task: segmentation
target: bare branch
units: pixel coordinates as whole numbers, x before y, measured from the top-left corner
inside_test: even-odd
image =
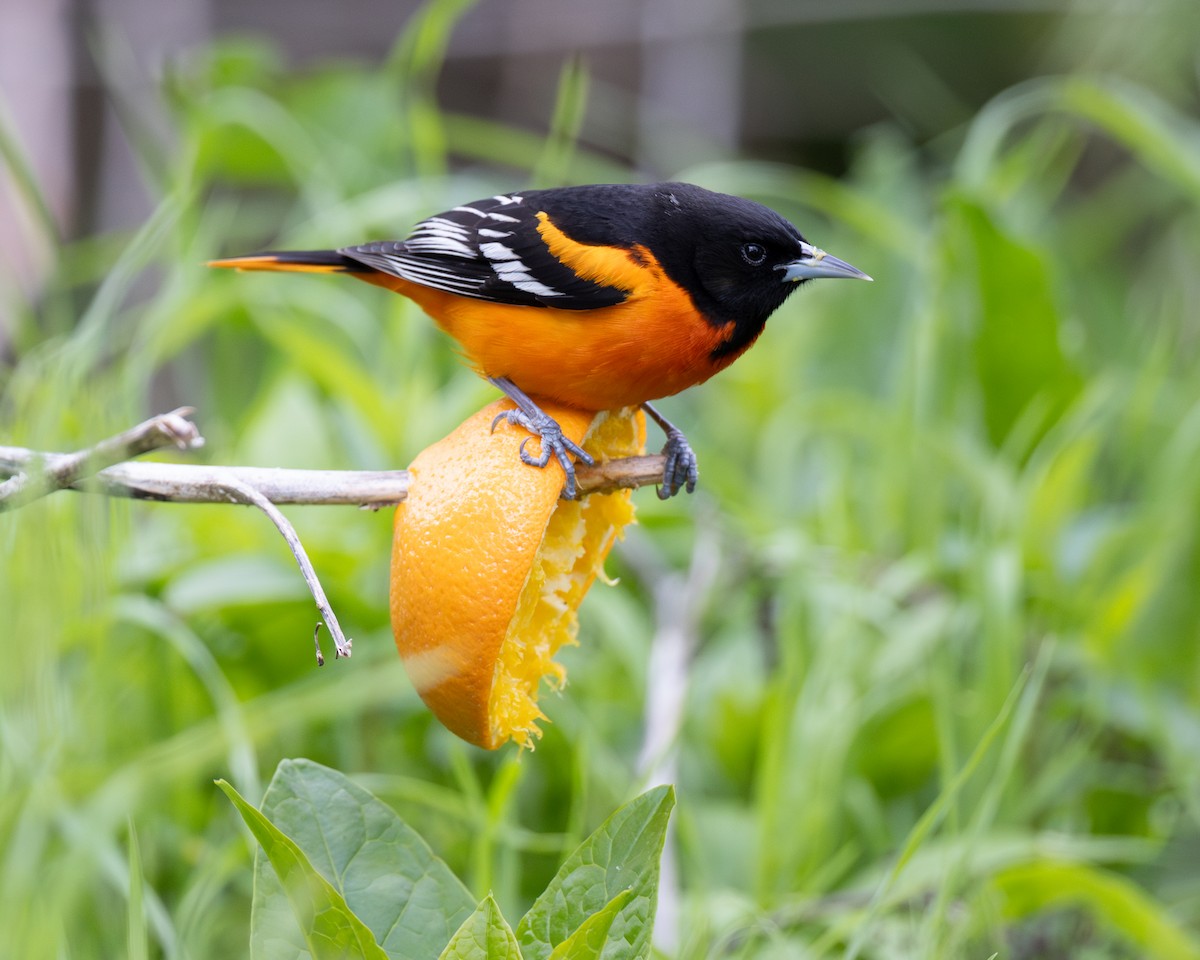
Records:
[[[252,487],[276,505],[340,505],[365,507],[373,509],[396,505],[406,497],[410,477],[406,470],[384,471],[347,471],[241,467],[129,462],[106,470],[72,488],[107,495],[176,503],[229,503],[222,484],[223,479],[232,477]],[[0,450],[0,470],[4,459]]]
[[[231,474],[228,474],[217,481],[231,499],[257,507],[272,521],[289,546],[328,629],[333,637],[335,646],[335,658],[350,658],[352,642],[345,637],[296,531],[275,505],[256,489]],[[315,632],[314,638],[318,666],[322,666],[324,661]]]
[[[630,489],[662,483],[666,457],[660,454],[624,458],[600,463],[590,466],[580,464],[576,468],[577,485],[581,496],[585,494],[612,492],[619,489]]]
[[[0,510],[13,509],[60,489],[71,487],[82,479],[111,466],[163,447],[174,446],[183,450],[195,449],[203,445],[203,440],[194,424],[186,419],[194,410],[189,407],[182,407],[169,413],[154,417],[120,434],[103,440],[89,448],[69,454],[42,454],[32,451],[24,451],[27,455],[11,476],[0,484]]]
[[[398,504],[407,494],[409,475],[407,471],[328,471],[270,468],[233,467],[143,462],[127,462],[108,467],[92,475],[57,487],[121,497],[180,503],[229,503],[229,498],[222,485],[222,478],[233,477],[255,488],[275,505],[353,505],[375,509]],[[592,466],[578,465],[577,480],[580,495],[634,488],[661,482],[665,459],[660,455],[623,458]],[[73,454],[41,453],[23,448],[0,447],[0,473],[18,473],[39,462],[54,470]]]

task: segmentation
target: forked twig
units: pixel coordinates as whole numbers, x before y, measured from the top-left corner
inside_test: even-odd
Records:
[[[18,467],[10,471],[13,475],[0,483],[0,510],[13,509],[58,490],[72,487],[83,479],[114,465],[167,446],[174,446],[182,450],[193,450],[202,446],[204,442],[195,425],[186,418],[195,411],[189,407],[181,407],[171,412],[153,417],[122,433],[99,442],[91,447],[69,454],[50,454],[16,448],[23,456]]]
[[[217,478],[216,483],[234,500],[256,507],[268,517],[288,544],[320,612],[333,638],[335,646],[335,659],[350,658],[353,642],[345,637],[310,561],[294,528],[274,504],[256,489],[231,474]],[[323,667],[324,659],[317,642],[317,664]]]

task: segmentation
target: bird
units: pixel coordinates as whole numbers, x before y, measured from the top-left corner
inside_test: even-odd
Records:
[[[346,274],[410,298],[461,346],[469,365],[514,401],[515,409],[498,415],[530,432],[518,451],[522,462],[539,468],[556,459],[565,473],[564,497],[575,498],[577,487],[572,457],[590,465],[593,459],[563,433],[538,400],[595,411],[640,405],[667,436],[661,499],[695,489],[699,473],[696,457],[682,431],[664,417],[651,402],[707,380],[743,354],[761,334],[768,318],[796,288],[815,278],[873,278],[813,245],[784,217],[758,202],[681,182],[599,184],[513,191],[469,202],[419,221],[404,240],[373,241],[331,250],[273,251],[211,260],[208,266],[243,270]],[[541,449],[535,457],[525,444],[540,437]]]

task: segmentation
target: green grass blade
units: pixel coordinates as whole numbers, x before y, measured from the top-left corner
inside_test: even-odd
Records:
[[[129,888],[127,906],[127,946],[129,960],[149,960],[149,945],[144,906],[144,876],[140,850],[134,825],[131,819],[128,824],[129,870]]]
[[[884,899],[912,858],[950,810],[961,791],[982,763],[1007,723],[1025,688],[1029,675],[1028,668],[1013,688],[999,712],[977,744],[967,761],[912,827],[891,870],[875,892],[872,901],[860,923],[846,952],[846,960],[853,960],[861,953],[871,932],[873,919],[877,917]]]
[[[1200,126],[1193,118],[1181,113],[1145,89],[1115,78],[1068,77],[1035,79],[1019,85],[996,98],[974,119],[956,165],[957,178],[973,189],[983,189],[1000,153],[1003,142],[1021,122],[1049,114],[1063,114],[1093,124],[1136,155],[1146,166],[1177,185],[1194,199],[1200,198]]]
[[[56,245],[59,241],[59,232],[56,220],[29,160],[19,142],[10,113],[2,96],[0,96],[0,159],[6,168],[19,197],[26,203],[45,239]]]
[[[1145,960],[1200,960],[1200,941],[1130,880],[1089,865],[1047,861],[1008,868],[993,879],[1002,899],[1005,916],[1016,919],[1067,906],[1079,906],[1087,910],[1097,924],[1109,926],[1119,932]]]
[[[446,138],[440,112],[436,104],[435,80],[444,60],[451,32],[460,19],[474,6],[477,0],[433,0],[424,5],[413,17],[389,57],[384,70],[394,81],[399,91],[405,126],[405,138],[413,169],[419,176],[439,176],[446,170]]]
[[[541,188],[560,186],[568,182],[576,146],[587,110],[589,79],[588,67],[581,57],[576,56],[567,60],[560,73],[555,104],[549,130],[542,153],[534,168],[531,179],[533,186]]]

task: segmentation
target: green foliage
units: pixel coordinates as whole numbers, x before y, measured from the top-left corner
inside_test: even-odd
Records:
[[[1146,898],[1135,884],[1090,865],[1047,861],[1037,861],[999,872],[994,878],[1005,915],[1010,918],[1033,915],[1064,903],[1081,903],[1096,916],[1103,917],[1126,937],[1143,957],[1167,960],[1194,960],[1200,956],[1200,945],[1193,936],[1183,929]]]
[[[531,960],[547,960],[593,917],[603,916],[609,908],[617,911],[605,924],[610,928],[605,956],[615,960],[648,956],[658,887],[658,868],[675,793],[668,787],[659,787],[644,794],[612,815],[568,859],[519,924],[517,934],[525,956]],[[597,935],[594,929],[584,939]]]
[[[1005,235],[981,206],[964,201],[953,212],[962,221],[949,229],[962,231],[962,248],[967,251],[961,271],[971,278],[978,297],[979,315],[972,324],[977,331],[972,344],[977,378],[984,401],[983,417],[989,438],[999,446],[1036,402],[1045,423],[1057,420],[1079,389],[1079,376],[1063,350],[1058,308],[1054,302],[1047,257]]]
[[[435,857],[421,838],[386,805],[338,773],[307,761],[282,761],[263,799],[262,813],[279,832],[293,839],[314,871],[327,879],[366,925],[389,958],[435,957],[474,908],[474,899],[442,861]],[[280,956],[278,944],[297,928],[289,910],[285,917],[280,913],[287,905],[272,858],[256,857],[254,910],[251,937],[251,956],[267,958]]]
[[[657,934],[674,957],[922,958],[1195,956],[1200,942],[1200,691],[1200,327],[1200,137],[1190,75],[1157,85],[1085,71],[1017,85],[951,135],[919,144],[894,126],[863,131],[838,181],[782,163],[726,161],[659,173],[758,198],[794,219],[811,240],[871,272],[876,284],[811,284],[788,301],[754,349],[711,383],[662,405],[697,447],[703,480],[696,497],[661,505],[648,490],[636,495],[641,525],[609,562],[621,585],[589,594],[565,692],[543,703],[552,722],[534,754],[487,756],[461,745],[432,721],[404,677],[388,629],[390,516],[327,507],[288,510],[356,647],[353,660],[312,667],[313,610],[273,529],[251,511],[56,496],[0,518],[0,599],[9,647],[0,683],[0,950],[21,957],[231,957],[292,924],[275,943],[314,955],[282,898],[250,908],[272,874],[210,783],[224,777],[268,815],[257,825],[335,939],[383,929],[332,867],[349,850],[409,860],[411,872],[380,870],[395,889],[423,876],[445,910],[433,950],[514,949],[542,957],[609,956],[663,903]],[[524,183],[633,179],[583,101],[612,112],[605,87],[576,63],[565,67],[550,136],[438,109],[434,80],[460,2],[430,5],[382,68],[339,62],[292,75],[268,44],[225,40],[168,69],[162,92],[170,140],[137,135],[156,210],[137,230],[57,246],[56,271],[37,302],[8,304],[0,421],[4,443],[71,450],[180,402],[196,406],[211,462],[371,469],[401,466],[483,404],[492,392],[461,366],[450,343],[404,299],[340,278],[212,274],[199,265],[213,256],[270,246],[325,246],[399,234],[423,215]],[[570,853],[621,804],[644,790],[648,764],[673,767],[680,800],[668,871],[627,893],[613,875],[625,856],[656,865],[659,834],[614,831],[585,863]],[[370,814],[325,851],[297,784],[321,768],[287,763],[264,795],[264,774],[292,755],[356,774],[337,796]],[[668,756],[644,757],[646,702],[667,703],[687,687]],[[1147,34],[1194,51],[1195,17],[1186,4],[1147,6]],[[662,625],[693,632],[694,648],[679,677],[647,666]],[[0,125],[0,154],[35,215],[48,209],[14,136]],[[669,800],[652,791],[637,808],[664,824]],[[530,916],[509,935],[500,916]]]
[[[457,932],[440,956],[444,960],[520,960],[521,954],[512,930],[505,921],[493,897],[489,894]]]
[[[615,922],[633,895],[633,891],[628,889],[619,893],[600,910],[590,916],[568,937],[557,945],[550,955],[551,960],[599,960],[610,943],[610,932]],[[611,951],[615,955],[634,955],[627,944],[621,944],[623,949]],[[649,924],[642,927],[648,935],[653,918],[647,916],[642,923]],[[650,938],[642,935],[643,941],[648,944]],[[639,929],[637,924],[630,929]]]
[[[218,781],[218,785],[230,798],[265,852],[275,872],[277,887],[291,905],[310,955],[315,960],[354,957],[382,960],[389,956],[377,943],[371,930],[351,909],[341,892],[315,868],[298,844],[281,831],[225,781]],[[273,953],[276,948],[274,941],[268,941],[267,950]]]
[[[645,958],[649,953],[658,866],[673,798],[670,788],[657,788],[621,808],[577,849],[522,921],[515,936],[490,893],[475,908],[468,892],[414,831],[378,799],[337,772],[308,761],[282,761],[269,787],[260,813],[225,781],[218,781],[262,847],[256,870],[252,956],[257,958],[386,957],[398,960],[546,957],[562,960]]]

